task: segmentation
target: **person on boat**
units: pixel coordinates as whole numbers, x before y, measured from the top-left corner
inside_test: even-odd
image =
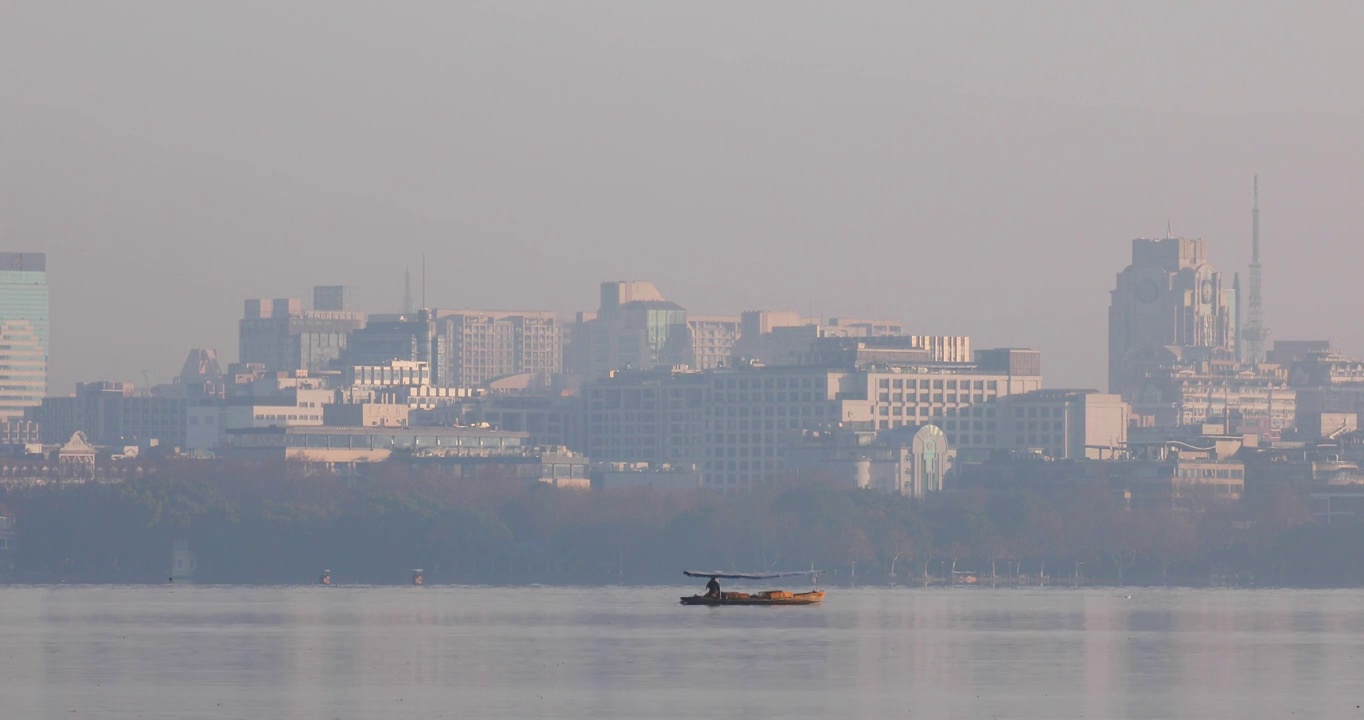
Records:
[[[706,587],[707,591],[706,596],[708,597],[721,598],[721,592],[720,585],[717,578],[711,577]]]

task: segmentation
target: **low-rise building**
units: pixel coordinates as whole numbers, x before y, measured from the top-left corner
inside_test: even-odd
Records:
[[[1131,408],[1119,396],[1090,390],[1043,389],[1004,397],[999,400],[998,425],[994,450],[1023,451],[1037,451],[1047,457],[1058,459],[1100,459],[1117,457],[1126,451]]]
[[[916,427],[903,427],[875,432],[843,430],[803,432],[799,442],[788,449],[785,455],[786,470],[793,475],[811,477],[851,489],[868,489],[916,497],[945,489],[945,482],[953,462],[953,453],[944,433],[933,424]]]
[[[26,419],[39,425],[42,443],[53,444],[64,442],[77,432],[81,432],[97,445],[142,445],[155,441],[163,446],[184,447],[186,440],[186,423],[189,401],[183,397],[163,397],[137,393],[130,383],[94,382],[77,384],[75,393],[71,396],[44,398],[41,405],[27,410]]]
[[[593,463],[589,470],[593,490],[613,490],[633,488],[645,488],[676,491],[699,490],[702,486],[700,470],[694,466],[655,466],[644,463],[617,463]]]
[[[560,487],[590,487],[586,457],[563,448],[541,448],[530,446],[525,433],[514,433],[480,428],[394,427],[371,427],[281,427],[235,431],[229,434],[223,457],[246,462],[295,462],[318,471],[358,478],[385,462],[404,463],[413,467],[440,468],[453,477],[504,477],[536,481]]]

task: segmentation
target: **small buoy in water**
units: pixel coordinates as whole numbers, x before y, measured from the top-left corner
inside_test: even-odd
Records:
[[[424,575],[423,570],[419,569],[415,569],[413,572],[412,583],[414,585],[424,585]]]
[[[332,580],[330,570],[323,570],[319,582],[323,585],[332,585]]]

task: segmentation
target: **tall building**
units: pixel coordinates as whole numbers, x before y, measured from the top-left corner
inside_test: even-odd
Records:
[[[707,316],[689,315],[687,322],[692,339],[693,353],[696,369],[703,370],[729,366],[735,346],[740,336],[742,323],[741,316]]]
[[[314,286],[313,291],[313,309],[319,311],[350,311],[355,309],[355,296],[353,288],[346,286]]]
[[[262,364],[269,372],[286,372],[300,370],[316,373],[331,369],[334,360],[338,360],[347,343],[349,333],[364,326],[365,314],[353,311],[303,310],[299,298],[269,300],[249,299],[245,301],[244,317],[239,323],[239,353],[241,362]]]
[[[1146,375],[1190,362],[1237,359],[1236,289],[1208,261],[1203,239],[1166,238],[1132,240],[1132,263],[1117,276],[1116,288],[1112,291],[1109,318],[1109,390],[1133,402]]]
[[[439,384],[454,387],[476,387],[498,378],[527,372],[537,377],[538,383],[547,385],[552,376],[562,371],[563,349],[561,327],[556,315],[550,312],[491,311],[473,310],[435,310],[435,330],[445,358],[436,364],[435,374]]]
[[[1241,342],[1242,362],[1257,364],[1265,360],[1265,342],[1268,336],[1268,329],[1264,326],[1263,304],[1261,291],[1262,285],[1262,266],[1260,260],[1260,246],[1258,192],[1258,176],[1254,178],[1254,198],[1252,212],[1252,260],[1249,270],[1249,305],[1244,325],[1241,330]]]
[[[0,421],[22,419],[26,408],[41,406],[46,390],[46,356],[40,340],[30,322],[22,319],[12,320],[0,320]]]
[[[46,363],[51,350],[50,341],[49,294],[47,282],[45,253],[0,252],[0,322],[16,320],[27,321],[37,338],[44,360],[44,371],[41,394],[46,394]]]
[[[618,281],[602,283],[600,307],[595,314],[582,314],[573,331],[573,344],[570,355],[571,372],[596,380],[616,370],[647,370],[657,367],[696,366],[692,334],[685,309],[663,297],[652,283],[639,281]]]
[[[428,362],[438,366],[437,358],[442,357],[435,339],[435,327],[430,311],[424,310],[411,314],[391,315],[373,315],[368,318],[365,327],[352,331],[347,340],[347,345],[341,354],[340,366],[378,365],[390,361],[417,361]],[[434,383],[438,385],[443,384],[437,376]]]

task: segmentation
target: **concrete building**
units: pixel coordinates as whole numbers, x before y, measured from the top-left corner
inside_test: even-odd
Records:
[[[40,406],[45,395],[47,374],[47,356],[41,340],[28,320],[20,319],[0,320],[0,423],[23,419],[26,409]]]
[[[317,286],[313,288],[313,310],[318,311],[352,311],[356,309],[356,300],[354,288],[336,285],[337,286]]]
[[[830,318],[828,325],[831,329],[845,332],[850,336],[874,337],[905,334],[903,324],[899,321],[882,320],[855,318]]]
[[[1313,352],[1294,362],[1288,372],[1289,383],[1297,394],[1296,427],[1301,438],[1334,440],[1339,435],[1350,432],[1364,411],[1364,361],[1346,358],[1338,354],[1329,352]],[[1278,352],[1278,344],[1271,353]]]
[[[431,311],[423,310],[409,315],[375,315],[369,317],[365,327],[351,331],[340,357],[340,366],[371,366],[393,361],[429,362],[433,369],[433,383],[445,385],[437,373],[446,366],[445,345],[438,339]]]
[[[241,381],[227,385],[225,396],[219,400],[207,403],[191,403],[186,411],[184,422],[185,448],[196,451],[217,451],[222,447],[229,433],[281,427],[307,427],[324,425],[324,407],[334,402],[336,393],[321,379],[293,374],[267,374],[260,376],[243,376]]]
[[[587,458],[562,448],[538,448],[527,445],[525,434],[474,428],[308,427],[280,427],[275,428],[235,431],[229,434],[223,454],[226,458],[248,462],[299,462],[319,471],[357,478],[389,462],[406,464],[412,467],[437,469],[454,478],[490,477],[543,483],[557,487],[587,489],[590,485]]]
[[[998,445],[996,401],[1002,397],[1041,389],[1040,361],[1036,350],[980,350],[975,363],[917,363],[902,367],[853,359],[838,367],[807,365],[748,367],[701,372],[672,370],[621,372],[583,386],[587,453],[595,460],[681,466],[699,464],[705,486],[733,492],[781,479],[786,449],[801,439],[803,431],[861,430],[878,431],[932,424],[940,427],[958,452],[987,452]]]
[[[575,396],[547,395],[524,395],[488,393],[424,413],[413,420],[414,424],[439,425],[487,426],[493,429],[526,433],[531,444],[544,447],[563,446],[579,452],[588,452],[588,446],[583,436],[582,398]]]
[[[1289,386],[1286,373],[1279,367],[1267,364],[1244,367],[1228,361],[1198,361],[1150,373],[1142,379],[1140,389],[1132,402],[1135,423],[1144,427],[1168,427],[1199,424],[1219,419],[1231,433],[1251,433],[1268,438],[1275,438],[1294,425],[1298,391]]]
[[[405,427],[409,425],[410,408],[407,404],[387,403],[328,403],[323,408],[323,424],[327,426],[344,427]]]
[[[573,330],[573,343],[569,355],[570,372],[589,380],[601,378],[616,370],[648,370],[658,367],[696,367],[693,340],[685,309],[665,299],[651,283],[638,281],[602,283],[600,304],[597,313],[581,313]]]
[[[802,365],[840,363],[830,353],[861,351],[864,356],[873,351],[923,351],[914,354],[915,360],[936,363],[952,362],[969,363],[973,360],[969,338],[964,336],[932,336],[885,332],[902,327],[897,323],[886,321],[865,321],[833,320],[827,325],[801,319],[792,312],[770,318],[755,318],[744,324],[745,331],[735,345],[733,364],[758,363],[765,365]]]
[[[653,466],[697,467],[702,462],[711,384],[710,375],[689,371],[656,370],[648,371],[618,372],[603,380],[584,384],[582,394],[586,419],[583,436],[588,456],[597,462],[619,462],[642,463]]]
[[[694,491],[702,488],[700,471],[694,466],[675,467],[666,465],[660,466],[653,466],[646,463],[593,463],[588,467],[592,490],[613,490],[647,488],[657,490],[682,491]]]
[[[350,388],[390,387],[399,386],[425,386],[433,384],[430,364],[423,361],[390,360],[386,362],[370,365],[347,366],[342,368],[341,383]]]
[[[47,282],[45,253],[0,252],[0,323],[26,321],[36,338],[41,351],[44,372],[39,397],[47,395],[46,368],[51,350],[50,335],[49,291]]]
[[[943,490],[953,461],[953,454],[944,433],[932,424],[877,432],[841,430],[804,432],[800,440],[786,451],[785,470],[792,475],[809,476],[851,489],[868,489],[916,497]]]
[[[435,374],[441,385],[456,387],[477,387],[501,377],[528,372],[537,377],[539,386],[547,386],[554,375],[563,370],[563,348],[559,322],[555,313],[464,310],[435,310],[434,315],[436,332],[445,350],[445,357],[436,363]]]
[[[26,419],[39,423],[43,444],[53,444],[65,442],[79,432],[96,445],[116,446],[157,444],[172,448],[184,446],[188,403],[185,398],[170,398],[136,394],[134,386],[128,383],[96,382],[78,383],[72,396],[44,398],[40,406],[28,409]]]
[[[704,370],[726,367],[730,365],[735,346],[741,334],[742,321],[740,316],[714,316],[688,315],[687,322],[692,340],[692,351],[695,369]]]
[[[261,364],[270,372],[289,372],[297,370],[319,373],[331,369],[333,362],[338,360],[346,347],[349,334],[365,325],[365,314],[356,311],[303,310],[301,301],[295,298],[269,300],[251,299],[245,301],[244,317],[239,323],[240,362]]]
[[[1034,452],[1000,451],[982,462],[960,465],[952,480],[953,486],[968,489],[977,488],[1052,498],[1097,485],[1105,488],[1130,507],[1194,509],[1213,503],[1240,501],[1246,489],[1246,463],[1241,459],[1247,441],[1240,436],[1220,435],[1218,426],[1178,428],[1135,429],[1129,439],[1129,451],[1125,459],[1053,459]]]
[[[1236,360],[1239,325],[1236,311],[1238,300],[1234,286],[1208,262],[1204,241],[1197,238],[1135,239],[1132,244],[1132,263],[1117,275],[1116,288],[1112,291],[1109,318],[1109,391],[1133,403],[1142,387],[1142,381],[1150,374],[1167,370],[1172,366],[1194,361]]]
[[[6,574],[13,571],[15,566],[14,559],[18,545],[17,523],[14,514],[4,505],[0,503],[0,574]]]
[[[1313,355],[1331,354],[1330,340],[1276,340],[1271,348],[1266,354],[1266,362],[1283,367],[1290,367],[1295,363],[1309,359]]]
[[[1094,390],[1045,389],[1002,397],[999,402],[996,450],[1015,451],[1035,451],[1046,457],[1056,459],[1111,459],[1126,453],[1131,408],[1118,395],[1102,394]]]

